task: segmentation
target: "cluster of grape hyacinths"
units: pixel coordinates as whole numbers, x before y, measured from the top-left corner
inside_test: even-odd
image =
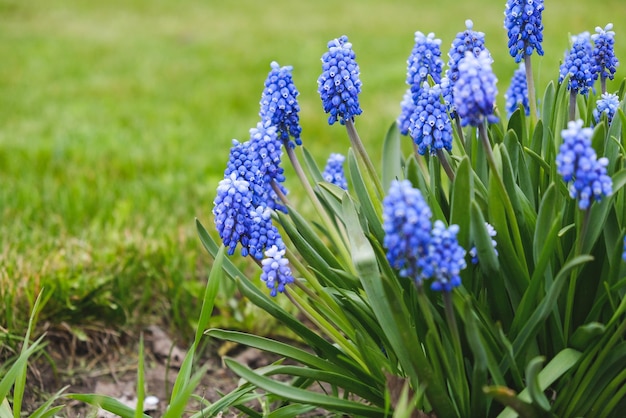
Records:
[[[280,140],[292,147],[303,144],[300,138],[301,132],[301,127],[299,121],[299,113],[300,109],[296,98],[300,94],[293,83],[292,74],[292,66],[286,66],[280,67],[278,63],[274,61],[270,64],[271,69],[265,81],[265,85],[260,104],[260,116],[262,121],[269,121],[271,125],[276,127]]]
[[[494,114],[494,108],[497,92],[496,84],[497,80],[492,70],[491,66],[492,60],[487,49],[480,51],[478,56],[466,51],[464,59],[460,61],[458,68],[459,76],[453,87],[453,98],[456,111],[461,119],[461,125],[465,126],[469,125],[478,127],[483,124],[485,119],[490,123],[497,122],[497,118]]]
[[[477,32],[473,30],[473,22],[469,19],[465,21],[466,26],[466,30],[457,34],[452,43],[451,48],[448,54],[448,69],[446,73],[446,76],[449,80],[451,86],[454,86],[459,77],[459,62],[465,57],[467,52],[471,52],[476,58],[485,48],[485,34],[482,32]]]
[[[614,24],[610,23],[603,29],[596,26],[596,33],[590,36],[594,43],[594,47],[592,53],[594,63],[594,67],[592,71],[596,77],[599,75],[601,79],[602,87],[602,93],[606,92],[606,78],[613,80],[616,69],[619,63],[614,53],[614,39],[615,33],[612,29]]]
[[[520,104],[523,106],[524,111],[527,116],[530,114],[528,94],[528,87],[526,79],[526,73],[524,68],[522,65],[515,71],[508,89],[505,94],[506,110],[509,116],[516,110],[517,110]]]
[[[409,131],[414,142],[418,147],[418,154],[423,155],[429,151],[434,155],[439,150],[445,149],[451,152],[452,146],[452,128],[448,114],[446,104],[441,100],[442,90],[440,85],[429,87],[427,82],[425,82],[416,102],[414,111],[410,118]]]
[[[348,186],[344,171],[343,164],[345,160],[345,156],[341,154],[335,153],[331,153],[328,159],[324,170],[322,174],[324,180],[341,188],[347,190]]]
[[[575,93],[586,94],[593,85],[594,79],[594,66],[591,53],[592,49],[588,31],[572,37],[573,43],[571,50],[567,53],[564,61],[560,67],[559,83],[562,83],[567,75],[571,76],[569,77],[568,89]]]
[[[429,277],[434,278],[430,288],[436,291],[451,292],[454,287],[458,287],[461,283],[460,272],[466,267],[465,256],[466,252],[458,243],[457,236],[459,229],[459,225],[451,225],[447,228],[441,220],[435,220],[428,245],[427,256],[422,264],[423,268],[422,273],[424,277]]]
[[[408,180],[394,180],[391,184],[387,195],[383,200],[383,229],[385,233],[383,244],[387,250],[387,258],[391,266],[399,271],[400,276],[415,280],[418,286],[422,285],[423,279],[432,278],[431,289],[438,291],[450,292],[452,288],[460,285],[460,271],[466,267],[465,259],[465,251],[458,243],[456,236],[460,227],[452,225],[448,228],[438,219],[431,228],[432,212],[418,189],[413,188]]]
[[[348,120],[353,120],[355,116],[362,114],[358,97],[361,90],[360,71],[355,59],[355,54],[346,35],[328,42],[328,51],[322,55],[322,73],[318,79],[318,92],[321,98],[324,111],[329,114],[328,123],[331,125],[338,121],[343,125]]]
[[[543,39],[543,34],[542,13],[544,9],[544,4],[543,0],[507,0],[505,11],[505,15],[504,26],[507,31],[509,52],[516,62],[521,62],[526,56],[530,56],[535,49],[538,55],[543,55],[542,43]]]
[[[234,139],[223,180],[218,185],[213,211],[216,228],[230,256],[240,244],[242,257],[249,255],[262,263],[263,271],[261,277],[266,283],[272,295],[283,291],[286,284],[293,282],[293,277],[285,259],[281,259],[285,252],[285,246],[278,230],[272,223],[271,215],[273,210],[286,210],[280,202],[278,194],[287,194],[282,184],[284,180],[283,168],[281,167],[282,143],[278,138],[276,126],[272,126],[269,119],[250,129],[250,139],[242,144]],[[264,258],[271,258],[275,262],[265,262]]]
[[[593,111],[593,115],[595,123],[599,123],[603,114],[606,114],[609,125],[611,123],[616,112],[619,106],[619,98],[616,94],[608,93],[603,93],[600,99],[596,103],[596,107]]]
[[[489,236],[492,238],[491,243],[494,250],[495,255],[498,256],[498,252],[496,248],[497,242],[493,239],[497,234],[496,230],[492,225],[485,221],[485,226],[487,230]],[[471,260],[472,264],[478,264],[479,262],[478,253],[477,249],[474,245],[469,252],[470,257],[471,255]]]
[[[604,196],[612,194],[612,180],[607,174],[608,159],[604,158],[598,159],[594,150],[591,145],[591,138],[593,130],[589,128],[584,128],[581,120],[569,121],[567,129],[562,130],[563,141],[556,159],[557,171],[569,185],[570,197],[578,200],[578,205],[581,210],[589,209],[592,198],[598,201]]]

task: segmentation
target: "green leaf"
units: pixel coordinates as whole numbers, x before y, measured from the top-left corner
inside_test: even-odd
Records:
[[[163,416],[163,418],[178,418],[183,416],[190,398],[197,387],[208,370],[208,364],[201,367],[186,381],[184,386],[180,388],[180,389],[176,396],[172,395],[171,399],[166,412]],[[193,351],[193,347],[190,351]]]
[[[231,359],[225,358],[224,360],[226,364],[234,373],[256,386],[267,391],[276,396],[295,402],[306,404],[312,404],[333,411],[362,416],[378,417],[383,413],[382,409],[370,406],[364,404],[297,388],[277,381],[256,373],[252,370],[242,365]]]
[[[303,415],[315,409],[316,407],[315,405],[299,404],[290,404],[283,407],[277,409],[268,414],[266,418],[291,418]]]
[[[324,182],[322,174],[313,157],[305,147],[301,146],[302,151],[304,156],[305,163],[310,174],[313,179],[314,183]]]
[[[356,157],[351,149],[348,154],[348,164],[354,190],[359,202],[361,209],[367,220],[370,228],[372,232],[380,242],[382,242],[385,234],[382,228],[380,217],[381,210],[377,210],[374,204],[374,194],[370,194],[360,171]]]
[[[457,224],[460,228],[457,238],[460,245],[464,248],[469,248],[470,242],[470,213],[468,210],[468,204],[473,201],[473,180],[469,158],[465,155],[461,160],[457,168],[454,182],[452,186],[450,220],[450,224]]]
[[[541,355],[532,359],[528,364],[526,370],[526,376],[527,388],[533,404],[538,406],[545,411],[550,411],[550,404],[539,384],[538,375],[545,360]]]
[[[140,337],[138,358],[137,381],[136,393],[137,395],[137,405],[135,413],[135,418],[139,418],[143,415],[142,410],[139,406],[143,406],[144,402],[145,394],[145,381],[144,358],[144,348],[143,333]]]
[[[113,397],[93,394],[69,394],[65,397],[83,402],[84,402],[90,405],[97,406],[122,418],[135,418],[135,410],[125,405]],[[140,417],[147,418],[151,418],[148,415],[141,413]]]
[[[198,322],[193,345],[196,350],[205,330],[208,326],[209,321],[212,314],[213,309],[216,296],[223,278],[223,270],[222,266],[224,258],[225,248],[222,244],[219,250],[211,268],[202,304],[201,311]]]
[[[400,180],[403,179],[401,142],[401,137],[396,121],[390,127],[384,139],[382,155],[382,184],[384,192],[388,190],[392,181],[396,179]]]
[[[592,322],[578,327],[571,337],[569,343],[572,347],[578,350],[585,350],[592,342],[596,340],[605,332],[606,328],[603,324],[596,322]]]
[[[185,388],[189,386],[190,382],[193,364],[193,358],[195,354],[195,348],[193,345],[188,351],[183,361],[175,381],[171,394],[171,400],[174,400],[182,394],[185,390]]]

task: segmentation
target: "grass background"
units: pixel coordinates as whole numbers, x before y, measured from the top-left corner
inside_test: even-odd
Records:
[[[321,58],[329,39],[348,34],[361,69],[363,115],[356,121],[361,135],[375,161],[382,137],[399,112],[399,103],[405,90],[406,60],[412,48],[414,31],[433,32],[441,39],[444,56],[456,33],[465,29],[464,20],[471,17],[475,29],[486,33],[486,44],[494,58],[494,70],[499,80],[500,106],[515,65],[507,50],[503,20],[504,0],[362,1],[191,1],[148,0],[93,2],[74,0],[0,0],[0,241],[0,326],[16,335],[23,332],[34,298],[43,286],[50,292],[40,320],[77,326],[94,323],[130,328],[157,319],[188,336],[192,329],[210,261],[197,240],[193,219],[198,216],[210,230],[214,189],[221,178],[232,138],[247,140],[248,130],[258,122],[258,103],[271,60],[294,67],[294,80],[299,90],[304,143],[322,164],[330,151],[346,153],[348,142],[343,128],[327,125],[316,90]],[[617,55],[626,61],[626,21],[621,0],[589,1],[546,0],[544,16],[545,57],[533,57],[539,94],[549,81],[558,77],[558,66],[568,45],[568,36],[614,21]],[[219,305],[222,321],[241,328],[259,326],[252,313],[226,289]],[[296,181],[287,179],[287,185],[297,189]],[[624,68],[618,68],[618,80],[623,78]]]

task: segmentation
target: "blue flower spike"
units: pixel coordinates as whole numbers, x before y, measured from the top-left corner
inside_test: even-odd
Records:
[[[487,49],[480,51],[478,57],[468,51],[460,62],[458,67],[459,73],[459,78],[453,86],[453,98],[456,111],[461,119],[461,125],[465,126],[469,125],[477,127],[482,124],[486,120],[490,123],[497,122],[498,118],[494,114],[494,108],[497,94],[496,79],[491,67],[492,59]]]
[[[594,63],[593,73],[600,76],[602,88],[602,93],[606,93],[606,78],[613,80],[619,62],[614,53],[614,39],[615,33],[612,29],[614,24],[608,23],[603,30],[601,27],[596,27],[596,33],[590,36],[594,43],[594,45],[592,52]]]
[[[569,186],[570,197],[577,200],[579,209],[588,210],[590,206],[592,197],[595,201],[600,201],[603,196],[609,196],[612,192],[612,180],[607,174],[608,159],[604,158],[599,159],[591,145],[591,137],[593,132],[592,128],[583,128],[583,120],[569,121],[567,129],[562,131],[563,142],[556,157],[557,171]]]
[[[358,96],[361,90],[360,71],[355,59],[355,54],[346,35],[328,42],[328,51],[322,55],[322,73],[318,79],[318,91],[320,95],[325,113],[329,113],[328,122],[331,126],[338,121],[343,125],[348,120],[354,120],[354,117],[362,113]]]
[[[441,81],[443,62],[441,58],[441,40],[436,38],[433,32],[426,35],[419,31],[415,33],[415,43],[412,51],[407,61],[407,76],[406,83],[409,85],[415,102],[419,95],[424,82],[427,81],[429,74],[436,85]]]
[[[271,296],[275,297],[279,292],[281,293],[285,291],[285,286],[288,284],[293,283],[294,279],[290,268],[288,259],[284,257],[286,251],[284,246],[280,247],[275,244],[265,251],[265,258],[261,261],[262,269],[261,280],[265,282],[270,292]]]
[[[526,74],[524,66],[520,63],[520,67],[514,72],[510,85],[505,94],[506,108],[509,118],[515,110],[517,110],[520,104],[522,105],[525,113],[528,116],[530,112],[528,94],[528,88],[526,80]]]
[[[221,180],[217,188],[217,193],[214,203],[213,211],[216,228],[222,241],[227,249],[228,255],[233,255],[238,244],[242,245],[241,253],[244,256],[248,255],[248,248],[250,228],[250,219],[248,215],[251,208],[252,194],[250,188],[250,183],[239,176],[236,172],[233,172]]]
[[[585,95],[593,85],[594,79],[594,65],[592,59],[592,48],[588,31],[582,33],[572,37],[573,42],[571,50],[567,54],[564,61],[560,67],[559,83],[562,83],[567,75],[570,75],[568,86],[568,90]]]
[[[538,55],[543,55],[542,43],[543,39],[543,34],[542,13],[544,9],[544,0],[507,0],[505,11],[504,28],[507,29],[509,54],[514,58],[517,63],[532,55],[533,51],[536,51]]]
[[[465,259],[466,252],[458,243],[457,236],[459,229],[459,225],[451,225],[447,228],[441,220],[436,220],[431,233],[431,238],[428,245],[428,250],[423,270],[424,277],[432,278],[431,289],[435,291],[450,292],[456,287],[460,286],[461,282],[460,272],[467,266]]]
[[[415,110],[415,103],[413,99],[413,95],[410,88],[408,88],[405,93],[402,101],[400,105],[401,107],[401,112],[399,116],[396,121],[401,135],[408,135],[409,131],[410,123],[411,123],[410,119],[412,115]]]
[[[473,22],[469,19],[465,21],[466,26],[466,30],[457,34],[452,43],[451,48],[448,54],[448,68],[446,75],[449,80],[451,87],[455,84],[459,77],[459,63],[465,56],[466,52],[470,52],[477,57],[485,48],[485,34],[482,32],[473,31]]]
[[[299,114],[300,108],[296,98],[300,94],[293,83],[292,74],[292,66],[281,66],[275,61],[270,64],[271,68],[266,80],[265,85],[260,104],[260,116],[262,121],[270,121],[271,125],[275,126],[280,139],[284,143],[291,147],[302,144],[300,136],[302,131],[299,121]]]
[[[324,180],[341,188],[347,190],[348,186],[343,166],[346,157],[341,154],[335,153],[331,153],[328,159],[324,170],[322,174]]]
[[[603,114],[606,114],[609,125],[610,125],[619,107],[619,98],[616,94],[608,93],[603,93],[601,97],[597,102],[596,107],[593,111],[594,120],[596,124],[599,123]]]
[[[416,281],[419,286],[422,282],[421,267],[427,252],[430,237],[432,212],[418,189],[413,188],[409,180],[393,180],[391,184],[387,195],[383,200],[383,229],[385,233],[383,244],[387,251],[387,258],[391,266],[399,271],[400,276],[409,278]]]
[[[438,150],[444,149],[448,151],[452,151],[452,142],[453,138],[452,127],[447,111],[447,106],[442,100],[443,91],[440,85],[429,87],[426,81],[418,97],[413,114],[410,119],[409,130],[414,142],[418,147],[418,154],[423,155],[428,152],[432,155],[436,154]]]

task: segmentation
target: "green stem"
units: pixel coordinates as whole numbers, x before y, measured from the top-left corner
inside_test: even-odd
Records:
[[[569,107],[569,121],[574,121],[576,116],[576,98],[577,94],[575,90],[571,88],[570,92]]]
[[[292,147],[285,145],[286,152],[295,172],[314,206],[318,214],[326,226],[326,229],[330,239],[334,242],[344,261],[345,265],[349,267],[352,272],[354,268],[351,263],[351,256],[347,249],[345,242],[341,239],[333,222],[317,197],[306,176]]]
[[[529,106],[530,114],[533,125],[536,125],[537,121],[538,113],[537,115],[536,96],[533,74],[532,70],[531,57],[530,55],[525,55],[524,60],[525,69],[527,85]]]
[[[458,114],[459,113],[457,113],[454,118],[457,131],[460,141],[464,148],[465,148],[465,141],[463,129],[461,124],[461,120]]]
[[[350,119],[351,120],[346,120],[346,124],[345,124],[352,147],[355,149],[357,157],[359,156],[366,168],[375,186],[379,198],[383,198],[384,194],[383,188],[375,168],[355,128],[354,121]]]
[[[601,75],[601,88],[602,94],[606,93],[606,77],[603,75]]]
[[[574,308],[574,302],[576,291],[578,268],[574,268],[571,273],[566,302],[566,306],[564,322],[564,340],[566,347],[569,339],[571,323],[571,319]],[[580,255],[582,252],[583,241],[587,231],[591,212],[589,207],[585,211],[575,248],[574,258]]]
[[[437,156],[443,168],[451,182],[454,182],[455,174],[453,170],[442,149],[437,149]]]

